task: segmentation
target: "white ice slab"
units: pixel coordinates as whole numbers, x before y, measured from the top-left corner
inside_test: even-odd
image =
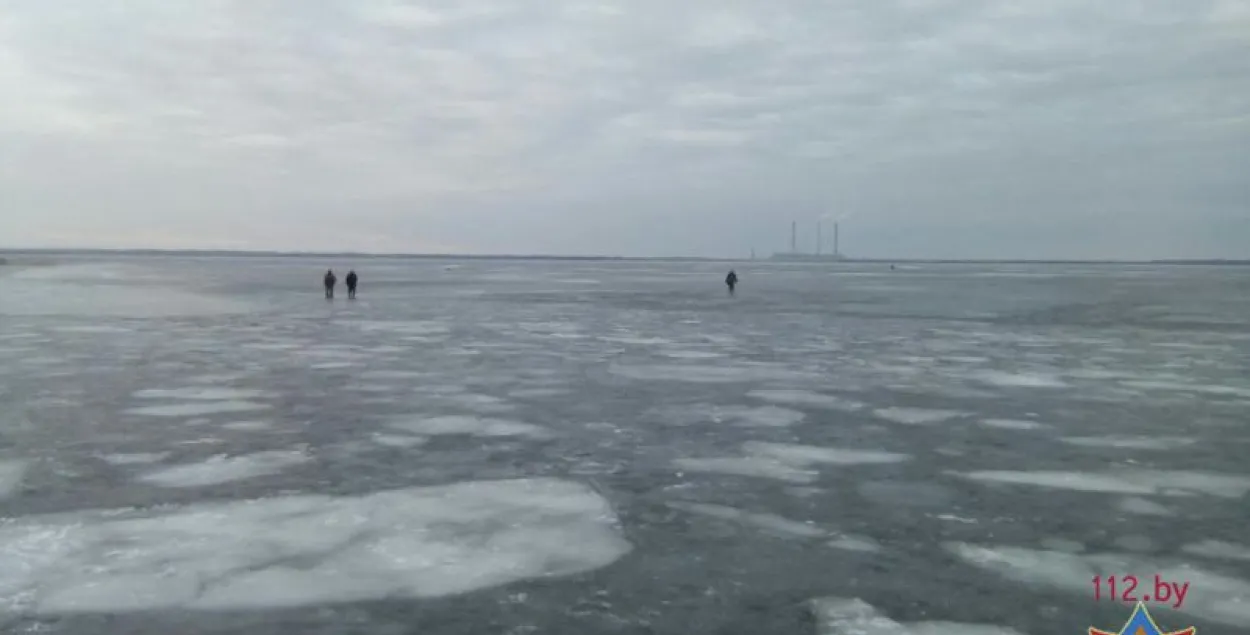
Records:
[[[418,435],[432,436],[441,435],[469,435],[481,437],[503,437],[516,436],[536,438],[546,438],[551,435],[544,427],[512,420],[471,416],[451,415],[412,421],[398,421],[387,424],[392,428],[409,432]]]
[[[20,460],[0,460],[0,500],[9,497],[18,488],[27,469],[27,462]]]
[[[859,599],[830,597],[812,600],[809,605],[817,623],[817,635],[1024,635],[1018,631],[1007,627],[994,625],[933,621],[902,623],[890,619],[873,606]]]
[[[964,477],[979,481],[1078,491],[1148,495],[1154,494],[1177,495],[1189,495],[1198,493],[1227,498],[1240,498],[1250,491],[1250,477],[1190,471],[1115,470],[1103,473],[1051,471],[982,471],[963,473]]]
[[[711,404],[698,404],[698,405],[656,409],[653,413],[656,417],[666,423],[674,425],[687,425],[705,423],[728,424],[749,427],[787,427],[803,421],[806,416],[803,412],[776,406],[751,407],[741,406],[723,406]]]
[[[874,415],[882,419],[896,423],[908,425],[930,425],[939,423],[966,414],[959,411],[948,410],[900,407],[889,407],[873,410]]]
[[[607,502],[583,485],[552,479],[533,479],[403,489],[350,497],[296,496],[223,503],[200,503],[169,512],[102,511],[20,519],[0,528],[0,609],[40,614],[109,613],[164,609],[239,610],[308,606],[398,598],[426,598],[454,595],[528,579],[575,574],[609,565],[632,548],[615,530],[616,518]]]
[[[700,515],[741,523],[781,537],[804,538],[814,538],[828,535],[827,531],[811,523],[792,520],[770,513],[751,512],[731,507],[711,504],[683,502],[672,502],[667,504],[672,508]]]
[[[865,407],[861,402],[836,396],[811,391],[794,389],[761,389],[747,392],[748,397],[778,404],[794,406],[818,408],[842,411],[855,411]]]
[[[1083,447],[1140,450],[1155,450],[1164,451],[1195,444],[1197,439],[1187,437],[1169,436],[1148,437],[1144,436],[1090,436],[1088,437],[1064,437],[1060,439],[1065,443]]]
[[[212,387],[185,387],[170,389],[145,389],[137,391],[132,395],[137,399],[146,399],[187,400],[194,401],[198,400],[215,401],[241,401],[265,397],[268,393],[258,390]]]
[[[168,457],[168,452],[160,453],[117,453],[104,455],[99,458],[109,464],[118,466],[148,464],[159,462]]]
[[[1222,623],[1243,626],[1250,618],[1250,583],[1240,579],[1214,573],[1184,563],[1134,554],[1101,553],[1091,554],[1075,554],[1010,546],[989,546],[964,543],[948,543],[945,548],[969,564],[1024,584],[1056,588],[1087,597],[1092,593],[1091,581],[1095,575],[1136,576],[1142,584],[1139,594],[1152,585],[1156,575],[1165,580],[1189,582],[1190,591],[1177,611]]]
[[[1250,546],[1214,540],[1208,540],[1183,546],[1183,551],[1189,554],[1211,558],[1217,560],[1238,560],[1250,562]]]
[[[131,414],[155,417],[192,417],[215,414],[243,412],[268,409],[269,405],[245,401],[202,401],[190,403],[143,406],[130,409],[126,412]]]
[[[861,552],[866,553],[876,553],[882,551],[881,545],[876,541],[871,538],[863,536],[847,535],[840,535],[827,543],[829,547],[845,551]]]
[[[572,392],[571,390],[559,388],[521,388],[509,392],[507,396],[517,399],[537,399],[555,397],[566,395]]]
[[[307,462],[312,459],[302,452],[290,451],[268,451],[244,455],[232,456],[219,455],[199,463],[178,465],[151,472],[139,477],[139,481],[164,487],[197,487],[213,485],[275,474],[289,467]]]
[[[1046,427],[1045,425],[1035,421],[1014,419],[1006,419],[993,418],[981,420],[981,424],[988,427],[1010,430],[1034,430]]]

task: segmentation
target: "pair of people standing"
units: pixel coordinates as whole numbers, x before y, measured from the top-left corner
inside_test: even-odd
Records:
[[[337,284],[337,278],[332,270],[327,270],[323,280],[325,291],[325,297],[331,300],[334,296],[335,288]],[[348,291],[348,295],[349,299],[355,299],[358,281],[358,275],[352,270],[346,276],[345,281]]]

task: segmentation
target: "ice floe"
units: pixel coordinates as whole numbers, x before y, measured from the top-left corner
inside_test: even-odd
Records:
[[[1193,590],[1176,610],[1198,617],[1218,622],[1240,626],[1250,619],[1250,584],[1243,580],[1207,571],[1185,563],[1134,554],[1108,553],[1073,554],[1050,550],[1036,550],[1012,546],[988,546],[965,543],[949,543],[944,546],[952,553],[969,564],[1021,583],[1050,587],[1078,594],[1089,594],[1090,580],[1096,575],[1133,575],[1144,582],[1153,580],[1156,575],[1165,580],[1188,582]]]
[[[859,599],[839,598],[816,598],[809,603],[810,609],[816,620],[818,635],[1025,635],[1013,629],[995,625],[934,621],[903,623],[890,619],[873,606]]]
[[[940,423],[956,417],[963,416],[964,412],[949,410],[900,407],[890,407],[873,410],[874,415],[882,419],[896,423],[908,425],[928,425]]]
[[[811,391],[792,389],[760,389],[747,392],[748,397],[783,405],[812,407],[842,411],[855,411],[863,408],[864,404],[858,401]]]
[[[265,421],[237,421],[228,423],[222,425],[222,428],[239,431],[262,431],[272,429],[272,424]]]
[[[999,371],[981,371],[971,375],[972,378],[982,383],[999,387],[1018,388],[1063,388],[1069,385],[1053,375],[1029,373],[1011,373]]]
[[[819,380],[819,376],[812,373],[798,371],[781,364],[751,363],[712,365],[680,364],[633,365],[611,364],[608,369],[610,373],[633,380],[648,381],[704,383],[739,383],[763,381],[779,381],[783,382]]]
[[[1150,500],[1138,497],[1126,497],[1117,502],[1116,508],[1121,512],[1138,515],[1153,516],[1170,516],[1175,515],[1174,512],[1160,504]]]
[[[134,392],[133,396],[138,399],[155,399],[195,401],[199,400],[214,401],[242,401],[251,399],[262,398],[268,394],[263,391],[257,390],[211,387],[187,387],[172,389],[145,389]]]
[[[219,455],[198,463],[178,465],[147,473],[139,477],[139,481],[164,487],[197,487],[214,485],[274,474],[287,468],[312,460],[307,454],[296,451],[266,451],[250,454],[233,456]]]
[[[1126,469],[1098,473],[1067,471],[981,471],[962,473],[964,477],[977,481],[1079,491],[1146,495],[1159,494],[1178,496],[1198,493],[1227,498],[1240,498],[1250,491],[1250,477],[1188,471],[1144,470],[1130,470]]]
[[[379,433],[375,433],[372,437],[373,441],[379,445],[398,448],[407,448],[419,446],[427,442],[425,437],[398,435],[394,435]]]
[[[163,452],[159,453],[118,453],[102,455],[100,458],[107,463],[118,466],[127,465],[136,465],[156,463],[161,461],[169,456],[169,452]]]
[[[1149,437],[1145,436],[1093,436],[1089,437],[1062,437],[1060,441],[1072,445],[1096,448],[1106,448],[1140,450],[1169,450],[1194,444],[1196,439],[1186,437],[1168,436]]]
[[[842,534],[826,543],[829,547],[845,551],[861,552],[866,553],[876,553],[882,551],[881,545],[876,541],[868,537]]]
[[[1043,428],[1045,425],[1035,421],[1014,419],[989,418],[981,420],[981,424],[988,427],[1010,430],[1034,430]]]
[[[705,423],[724,423],[748,427],[787,427],[803,421],[806,416],[803,412],[775,406],[752,407],[742,406],[721,406],[709,404],[658,409],[652,412],[656,417],[669,424],[682,425]]]
[[[909,460],[911,456],[883,451],[758,442],[752,441],[742,445],[745,457],[690,458],[677,459],[674,464],[680,468],[694,472],[705,472],[767,478],[794,483],[804,484],[813,482],[819,474],[810,467],[818,464],[848,466],[893,463]]]
[[[27,468],[27,462],[20,460],[0,460],[0,499],[8,498],[17,489],[21,482]]]
[[[515,436],[537,438],[546,438],[551,435],[546,428],[528,423],[504,419],[457,415],[449,415],[413,421],[395,421],[388,424],[389,427],[419,435],[433,436],[440,435],[468,435],[482,437],[506,437]]]
[[[667,504],[672,508],[700,515],[741,523],[772,534],[784,537],[813,538],[827,536],[827,531],[811,523],[792,520],[770,513],[751,512],[727,506],[700,503],[680,502],[671,502]]]
[[[175,511],[110,511],[23,518],[0,527],[0,609],[40,614],[111,613],[165,609],[216,610],[253,610],[402,598],[424,598],[454,595],[528,579],[575,574],[606,566],[629,552],[632,546],[616,532],[616,518],[609,504],[586,486],[547,478],[414,488],[343,497],[305,495],[223,503],[197,503]]]
[[[1243,545],[1213,540],[1207,540],[1203,542],[1185,545],[1182,549],[1185,553],[1220,560],[1238,560],[1250,562],[1250,546]]]
[[[126,411],[131,414],[155,417],[191,417],[207,415],[243,412],[268,409],[269,405],[245,401],[200,401],[191,403],[154,405],[132,408]]]

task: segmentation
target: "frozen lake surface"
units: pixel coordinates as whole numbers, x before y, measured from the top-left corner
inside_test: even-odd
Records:
[[[1182,607],[1151,606],[1165,631],[1196,625],[1202,635],[1245,633],[1250,616],[1250,269],[1193,267],[792,265],[741,262],[738,297],[723,292],[724,265],[705,263],[115,257],[0,269],[0,633],[576,634],[1067,635],[1123,626],[1129,608],[1093,598],[1093,576],[1156,575],[1192,586]],[[324,301],[318,281],[326,266],[362,274],[360,299]]]

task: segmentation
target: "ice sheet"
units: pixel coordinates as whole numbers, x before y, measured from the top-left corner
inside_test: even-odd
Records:
[[[1015,419],[1000,419],[993,418],[981,420],[982,425],[989,427],[1010,430],[1035,430],[1045,427],[1045,425],[1035,421]]]
[[[214,387],[185,387],[170,389],[145,389],[134,392],[133,396],[138,399],[195,400],[220,401],[242,401],[264,397],[268,394],[263,391],[255,390]]]
[[[419,446],[427,442],[426,437],[399,435],[395,435],[379,433],[375,433],[372,437],[373,441],[379,445],[397,448],[407,448]]]
[[[272,424],[265,421],[237,421],[228,423],[222,425],[222,428],[239,431],[262,431],[272,429]]]
[[[275,474],[289,467],[310,461],[309,455],[296,451],[269,451],[236,456],[219,455],[202,462],[173,466],[148,473],[138,478],[140,481],[164,487],[200,487]]]
[[[759,457],[723,457],[719,458],[682,458],[674,461],[674,465],[681,469],[693,472],[704,472],[773,479],[787,482],[804,484],[814,482],[818,475],[814,470],[800,469],[778,460]]]
[[[168,457],[169,452],[162,452],[160,453],[122,453],[108,454],[101,456],[101,459],[110,464],[119,466],[126,465],[130,465],[149,464],[159,462]]]
[[[16,491],[20,484],[27,468],[27,461],[17,460],[0,460],[0,500],[9,497]]]
[[[1172,511],[1160,504],[1140,497],[1126,497],[1117,502],[1117,509],[1122,512],[1136,515],[1157,516],[1169,516],[1176,515]]]
[[[819,376],[812,373],[795,370],[782,364],[748,363],[705,365],[688,364],[644,365],[613,364],[608,368],[610,373],[633,380],[648,381],[705,383],[737,383],[767,381],[793,382],[817,380]]]
[[[993,625],[935,621],[900,623],[888,618],[873,606],[859,599],[829,597],[812,600],[809,605],[817,624],[817,635],[1025,635],[1011,628]]]
[[[842,465],[859,465],[903,462],[912,459],[909,455],[884,451],[837,448],[791,444],[759,442],[747,442],[743,446],[744,451],[752,455],[774,458],[796,466],[805,466],[817,464]]]
[[[1094,575],[1133,575],[1144,581],[1153,579],[1156,574],[1162,579],[1188,582],[1196,592],[1190,593],[1178,611],[1217,622],[1241,626],[1250,618],[1250,584],[1243,580],[1207,571],[1185,563],[1133,554],[1102,553],[1076,554],[1011,546],[989,546],[964,543],[948,543],[945,548],[969,564],[1025,584],[1051,587],[1086,596],[1090,591],[1090,581]]]
[[[584,486],[567,481],[536,479],[530,480],[468,482],[446,486],[402,489],[348,497],[294,496],[224,503],[197,503],[175,511],[151,512],[115,511],[23,518],[0,528],[0,608],[50,614],[85,612],[114,613],[155,609],[240,610],[319,605],[396,598],[425,598],[459,594],[527,579],[572,574],[607,566],[632,548],[615,530],[616,518],[606,501]]]
[[[972,375],[973,379],[986,384],[999,387],[1014,388],[1063,388],[1069,385],[1057,377],[1048,374],[1020,373],[1011,373],[999,371],[981,371]]]

